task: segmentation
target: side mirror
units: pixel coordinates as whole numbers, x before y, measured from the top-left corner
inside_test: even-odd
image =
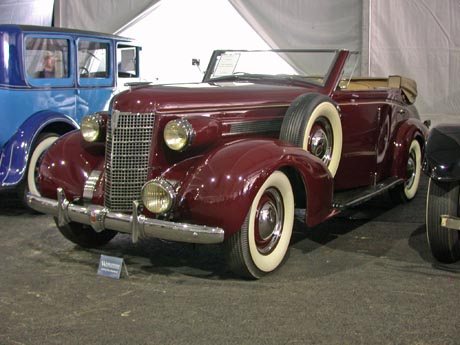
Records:
[[[200,72],[201,73],[203,73],[200,67],[200,59],[194,58],[192,58],[192,66],[196,66]]]

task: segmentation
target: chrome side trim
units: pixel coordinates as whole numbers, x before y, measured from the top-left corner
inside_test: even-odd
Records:
[[[224,240],[224,231],[222,228],[191,224],[174,222],[148,218],[139,213],[139,202],[133,202],[133,209],[132,214],[110,212],[107,208],[97,205],[91,205],[87,207],[72,204],[66,199],[62,189],[58,188],[57,192],[58,196],[58,200],[43,197],[27,193],[27,202],[30,207],[40,212],[52,215],[58,218],[58,225],[63,226],[71,222],[75,222],[90,225],[97,231],[101,231],[105,229],[109,229],[125,233],[131,234],[133,242],[137,242],[140,238],[156,238],[173,241],[202,244],[211,244],[222,243]]]
[[[459,230],[460,232],[460,218],[453,216],[446,215],[442,215],[441,214],[440,219],[441,226],[446,228],[454,230]]]
[[[251,133],[280,132],[283,119],[281,117],[280,119],[264,120],[247,121],[233,122],[226,122],[222,125],[230,125],[230,131],[227,133],[222,134],[224,135],[240,134]]]
[[[236,111],[242,111],[268,108],[266,109],[275,108],[285,108],[289,107],[292,103],[277,103],[275,104],[266,104],[248,106],[246,105],[238,105],[223,107],[199,108],[194,108],[179,110],[178,109],[172,110],[162,110],[157,112],[158,115],[165,114],[179,114],[186,113],[191,115],[196,113],[197,114],[201,114],[204,112],[208,113],[211,112],[220,112],[225,111],[223,112]]]

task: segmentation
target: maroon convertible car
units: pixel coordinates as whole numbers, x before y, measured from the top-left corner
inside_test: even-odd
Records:
[[[359,62],[357,53],[342,50],[274,50],[269,51],[214,51],[202,83],[135,87],[113,97],[109,113],[97,113],[83,118],[80,130],[68,134],[56,141],[42,158],[39,179],[41,197],[29,194],[28,203],[33,209],[54,215],[59,230],[69,240],[83,247],[100,246],[111,240],[118,232],[131,234],[133,242],[145,237],[204,244],[222,242],[230,269],[242,276],[256,279],[276,269],[286,256],[292,232],[295,208],[305,209],[305,224],[311,228],[344,210],[388,190],[395,201],[403,202],[414,198],[418,188],[427,127],[421,122],[413,103],[416,97],[416,85],[413,80],[399,76],[384,78],[360,78],[353,75]]]

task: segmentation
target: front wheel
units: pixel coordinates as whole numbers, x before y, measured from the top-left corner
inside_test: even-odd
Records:
[[[61,233],[65,238],[78,245],[85,248],[92,248],[99,247],[108,243],[118,232],[111,230],[104,230],[100,232],[97,232],[90,226],[83,224],[72,222],[62,226],[59,225],[57,218],[54,218],[56,225]]]
[[[294,219],[294,198],[292,188],[288,178],[282,171],[276,171],[269,176],[256,195],[253,201],[240,231],[231,236],[226,243],[227,260],[232,271],[237,274],[247,278],[257,279],[275,270],[282,262],[287,252],[291,237]]]
[[[452,263],[460,260],[460,244],[459,231],[446,228],[441,226],[441,215],[459,216],[459,182],[439,182],[430,178],[428,187],[428,191],[426,209],[426,225],[427,237],[430,248],[433,255],[438,261],[446,263]]]

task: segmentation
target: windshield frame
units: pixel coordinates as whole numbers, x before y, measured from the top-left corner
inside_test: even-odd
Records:
[[[332,53],[334,54],[327,72],[324,76],[324,80],[322,85],[317,83],[306,80],[302,80],[300,75],[292,75],[291,83],[311,85],[318,87],[323,87],[327,84],[328,80],[340,54],[341,50],[337,49],[268,49],[266,50],[215,50],[212,55],[204,76],[202,82],[206,83],[210,83],[226,81],[254,81],[258,78],[246,78],[243,76],[232,75],[216,77],[211,77],[218,61],[218,57],[226,53],[263,53],[267,52],[280,53]],[[277,80],[276,75],[267,74],[267,78],[265,80]],[[280,81],[286,81],[286,75],[278,77]],[[260,80],[264,80],[261,76]]]

